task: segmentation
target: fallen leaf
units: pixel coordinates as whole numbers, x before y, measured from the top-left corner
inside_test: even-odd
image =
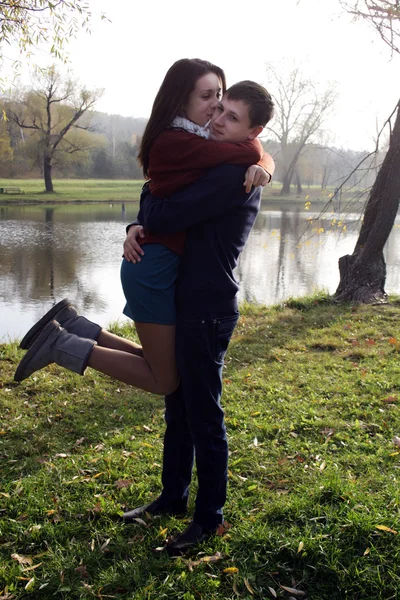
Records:
[[[163,529],[162,529],[159,534],[159,537],[165,537],[166,534],[168,530],[168,527],[167,527]]]
[[[100,548],[101,553],[103,551],[104,551],[109,544],[111,540],[109,537],[102,545]]]
[[[189,570],[192,570],[192,566],[193,567],[197,566],[203,563],[212,563],[219,562],[217,561],[224,559],[223,554],[218,551],[213,555],[209,556],[203,556],[199,559],[195,561],[191,561],[190,559],[185,561],[189,568]]]
[[[237,588],[236,580],[235,582],[234,580],[233,587],[234,588],[232,588],[235,594],[236,595],[240,597],[240,594]]]
[[[30,591],[33,589],[35,582],[35,577],[31,578],[25,586],[25,590],[29,592]]]
[[[324,461],[323,461],[320,466],[319,469],[321,471],[323,471],[324,470],[326,466],[326,462]]]
[[[122,489],[130,487],[133,483],[131,480],[127,480],[121,479],[122,480],[117,480],[114,484],[117,489]]]
[[[285,586],[281,585],[280,587],[284,590],[294,595],[295,596],[304,596],[305,594],[305,592],[300,590],[298,590],[295,588]]]
[[[143,429],[148,432],[152,432],[152,429],[149,427],[145,425],[143,425]]]
[[[224,569],[223,570],[222,572],[226,574],[231,574],[238,573],[239,569],[236,567],[228,567]]]
[[[31,566],[27,567],[23,569],[22,568],[22,572],[26,572],[31,571],[36,569],[43,564],[42,562]]]
[[[247,589],[251,595],[255,595],[253,594],[255,593],[249,582],[247,578],[244,578],[244,583]]]
[[[32,557],[28,556],[21,555],[16,553],[14,553],[11,555],[11,559],[12,558],[22,565],[26,564],[31,565],[33,564],[33,560]]]
[[[253,441],[253,445],[257,447],[258,445],[258,440],[256,436]]]
[[[232,526],[231,524],[226,521],[223,522],[223,523],[218,526],[216,533],[217,536],[223,536]]]
[[[385,403],[396,403],[398,400],[397,396],[390,395],[385,398],[384,398],[381,400]]]
[[[366,344],[372,346],[372,345],[376,345],[376,342],[370,338],[367,338],[366,340]]]
[[[86,565],[81,565],[76,568],[75,567],[75,572],[78,573],[81,578],[89,578],[89,573],[88,573]]]
[[[400,437],[396,436],[393,438],[393,442],[395,446],[400,447]]]
[[[66,458],[70,456],[70,454],[66,453],[57,453],[54,458]]]
[[[386,526],[382,525],[376,525],[375,527],[376,529],[391,533],[397,535],[398,533],[397,531],[390,528]]]
[[[271,594],[274,598],[277,598],[277,594],[275,590],[273,589],[275,588],[269,587],[268,588]]]
[[[135,521],[141,525],[145,527],[147,527],[147,523],[142,519],[138,517],[133,519]]]
[[[365,556],[369,554],[370,552],[370,548],[366,548],[366,549],[363,554],[363,556]]]
[[[299,544],[297,552],[299,553],[303,550],[304,546],[304,542],[300,541]]]

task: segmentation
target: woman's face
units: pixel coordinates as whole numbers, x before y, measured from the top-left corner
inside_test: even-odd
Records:
[[[222,95],[222,83],[218,76],[214,73],[208,73],[198,79],[193,90],[190,94],[187,104],[183,108],[183,112],[184,116],[198,125],[203,126],[209,121],[213,114],[215,108]]]

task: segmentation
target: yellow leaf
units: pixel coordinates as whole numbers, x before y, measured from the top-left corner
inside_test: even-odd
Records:
[[[257,412],[251,413],[251,416],[254,417],[258,416],[262,413],[259,411]]]
[[[165,537],[166,534],[168,530],[168,527],[167,527],[163,529],[162,529],[159,534],[159,537]]]
[[[369,554],[370,552],[370,548],[366,548],[366,549],[363,554],[365,556]]]
[[[249,582],[247,578],[244,578],[244,583],[247,589],[251,595],[254,595],[254,591]]]
[[[397,535],[398,533],[398,532],[386,526],[382,525],[376,525],[375,527],[376,529],[391,533]]]
[[[31,571],[36,569],[44,563],[38,563],[35,565],[33,565],[23,569],[22,571],[25,573],[26,572]]]
[[[299,543],[298,550],[297,552],[299,553],[303,550],[304,546],[304,542],[300,541]]]
[[[11,556],[11,558],[12,558],[22,565],[26,564],[31,565],[33,564],[33,560],[30,556],[26,556],[15,553],[14,552]]]
[[[153,448],[153,447],[152,445],[145,442],[142,442],[142,446],[148,447],[149,448]]]
[[[106,472],[100,472],[98,473],[93,476],[92,475],[92,479],[96,479],[105,473]]]
[[[223,569],[222,573],[229,574],[238,573],[239,569],[236,567],[230,567]]]

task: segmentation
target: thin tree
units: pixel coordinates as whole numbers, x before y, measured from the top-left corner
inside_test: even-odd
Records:
[[[37,137],[43,168],[43,172],[46,192],[53,192],[52,169],[54,160],[58,152],[72,153],[81,152],[88,149],[87,140],[82,143],[74,135],[73,139],[70,134],[75,130],[96,131],[96,128],[82,120],[83,116],[94,107],[96,102],[102,94],[101,90],[90,91],[84,88],[79,87],[75,81],[69,78],[64,79],[53,66],[38,74],[37,79],[38,84],[34,89],[26,91],[21,98],[10,103],[7,109],[8,118],[13,121],[22,129],[29,130]]]
[[[339,258],[340,281],[334,297],[339,301],[353,301],[367,303],[388,301],[385,290],[386,274],[386,265],[383,254],[383,250],[394,224],[400,202],[400,100],[385,125],[389,126],[389,147],[368,198],[359,236],[352,254]],[[365,20],[376,29],[384,42],[390,46],[392,52],[400,53],[400,0],[355,0],[351,2],[341,2],[342,6],[350,13]]]
[[[290,193],[290,187],[295,174],[298,161],[307,144],[313,142],[320,131],[325,120],[332,108],[336,99],[336,95],[333,86],[321,93],[315,83],[310,79],[306,78],[298,67],[293,68],[286,77],[284,73],[285,69],[277,69],[271,64],[267,62],[267,72],[269,80],[269,87],[273,90],[272,94],[274,99],[276,116],[273,126],[268,127],[280,142],[283,168],[281,195],[286,195]],[[298,190],[300,182],[298,173],[297,182]]]
[[[4,47],[16,43],[23,54],[31,53],[38,45],[49,44],[49,50],[56,58],[65,59],[65,50],[66,42],[82,28],[89,29],[92,16],[87,2],[80,0],[0,0],[0,61],[4,56]],[[103,13],[100,18],[106,18]]]

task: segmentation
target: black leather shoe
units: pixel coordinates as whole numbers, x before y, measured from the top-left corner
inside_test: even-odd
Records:
[[[216,533],[216,529],[206,529],[199,524],[192,521],[186,529],[169,543],[167,544],[165,549],[170,556],[178,556],[184,554],[209,537]]]
[[[153,516],[162,515],[183,516],[186,512],[187,507],[186,502],[182,500],[171,504],[167,504],[158,498],[152,502],[132,510],[126,512],[121,516],[124,523],[131,523],[137,518],[141,518],[147,514]]]

